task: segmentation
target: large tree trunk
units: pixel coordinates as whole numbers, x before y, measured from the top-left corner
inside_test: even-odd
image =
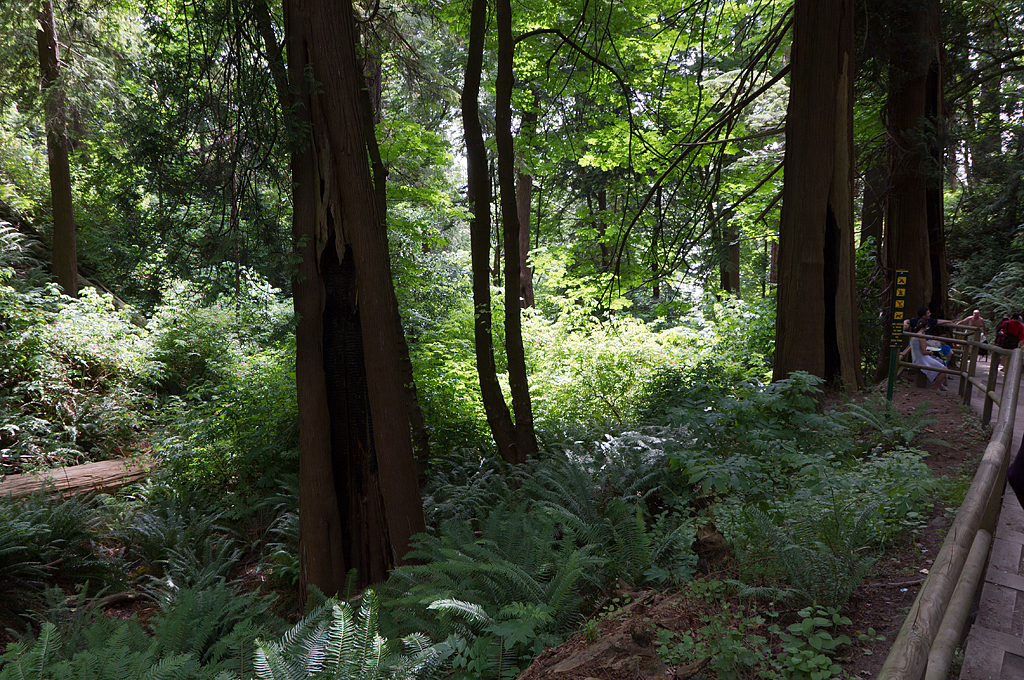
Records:
[[[78,282],[76,232],[73,208],[67,131],[65,95],[59,84],[60,74],[60,57],[51,0],[43,0],[38,17],[37,44],[40,64],[41,84],[45,99],[47,148],[52,207],[53,230],[52,261],[53,274],[66,295],[77,297]]]
[[[779,280],[774,379],[781,379],[800,369],[830,381],[841,379],[848,391],[862,386],[856,321],[853,214],[852,74],[853,36],[852,0],[797,0],[795,8],[792,74],[786,133],[785,171],[779,245]]]
[[[509,462],[517,463],[521,461],[512,419],[497,379],[491,328],[492,322],[489,275],[491,222],[490,215],[492,194],[486,149],[479,119],[479,92],[482,71],[487,9],[487,0],[473,0],[466,70],[461,104],[466,147],[468,184],[467,197],[472,215],[470,225],[474,310],[474,330],[476,363],[485,413],[491,432],[502,458]]]
[[[946,250],[944,228],[944,208],[943,191],[945,151],[943,141],[944,119],[945,115],[943,103],[941,50],[938,46],[940,37],[940,15],[937,3],[929,17],[929,34],[937,47],[932,53],[926,78],[925,99],[925,129],[929,131],[928,139],[929,147],[928,178],[926,184],[926,200],[929,249],[932,277],[932,294],[928,304],[937,318],[947,318],[951,315],[948,303],[948,288],[949,278],[946,260]]]
[[[887,109],[889,140],[890,191],[886,207],[885,260],[889,277],[897,269],[908,270],[907,303],[912,310],[921,305],[937,304],[931,311],[937,317],[945,314],[945,274],[934,266],[944,267],[944,246],[941,242],[941,164],[932,168],[938,142],[935,138],[940,96],[938,90],[938,44],[939,20],[938,3],[931,0],[921,3],[900,3],[892,15],[895,36],[889,72],[889,87]],[[929,107],[933,117],[929,122]]]
[[[347,570],[356,569],[361,586],[385,579],[388,570],[402,563],[412,535],[424,529],[400,370],[400,331],[385,230],[378,211],[369,167],[360,90],[364,85],[356,52],[357,37],[351,3],[326,0],[287,0],[285,8],[290,82],[303,85],[311,73],[316,87],[304,87],[294,110],[309,133],[306,144],[297,143],[293,152],[294,232],[302,259],[293,291],[299,322],[297,333],[297,384],[300,414],[300,555],[303,585],[314,584],[329,595],[343,591]]]

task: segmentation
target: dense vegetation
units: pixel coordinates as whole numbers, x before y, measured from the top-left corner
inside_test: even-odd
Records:
[[[708,658],[717,678],[841,678],[834,657],[851,642],[839,633],[847,600],[877,557],[919,533],[937,497],[957,492],[930,474],[913,442],[928,423],[920,413],[902,418],[884,401],[822,399],[834,386],[802,371],[771,383],[776,332],[777,240],[792,3],[781,0],[714,1],[661,7],[624,3],[525,2],[514,7],[516,156],[529,268],[522,276],[522,340],[538,451],[519,466],[501,460],[481,396],[471,231],[479,216],[467,199],[459,100],[468,58],[469,8],[449,3],[360,7],[361,54],[375,134],[368,149],[388,177],[383,207],[399,312],[431,454],[420,483],[426,531],[413,537],[409,561],[367,591],[303,592],[299,543],[300,453],[294,290],[298,283],[289,161],[306,147],[282,73],[283,9],[261,1],[121,2],[54,4],[63,74],[40,87],[35,4],[5,5],[0,17],[0,362],[0,476],[109,459],[154,457],[160,465],[147,482],[109,497],[0,499],[0,622],[9,645],[0,677],[512,678],[543,649],[577,632],[590,636],[620,587],[673,589],[713,604],[722,595],[756,604],[759,614],[720,613],[687,636],[657,640],[663,659],[674,664]],[[948,160],[927,170],[932,186],[944,186],[950,308],[981,306],[988,316],[1023,309],[1018,201],[1021,185],[1019,11],[966,2],[944,7]],[[877,101],[888,86],[889,10],[872,0],[858,7],[857,164],[861,244],[856,259],[860,360],[866,372],[879,365],[886,291],[881,232],[870,224],[883,124]],[[53,280],[57,214],[47,170],[47,137],[59,99],[66,115],[81,290],[69,297]],[[488,152],[495,153],[499,38],[488,34],[482,46],[480,106]],[[495,320],[509,250],[496,233],[487,233],[487,271]],[[497,381],[511,403],[507,327],[493,323]],[[123,605],[136,616],[122,621],[106,613]]]
[[[804,374],[766,386],[763,349],[771,317],[742,303],[706,302],[670,328],[659,329],[636,318],[546,321],[539,313],[528,323],[543,452],[520,468],[506,465],[493,454],[464,364],[473,358],[455,353],[472,329],[454,322],[425,346],[450,350],[419,368],[428,376],[433,365],[446,409],[427,408],[434,441],[446,448],[432,462],[423,496],[429,531],[414,543],[415,566],[402,567],[354,607],[328,602],[276,643],[297,608],[297,446],[289,307],[272,288],[251,276],[241,295],[210,295],[184,282],[176,283],[144,327],[129,309],[115,310],[110,297],[86,291],[75,301],[42,284],[28,255],[6,262],[4,359],[5,473],[117,456],[157,455],[162,470],[143,486],[94,499],[5,501],[1,522],[4,624],[27,640],[10,648],[1,678],[29,672],[55,678],[69,672],[105,678],[133,668],[180,677],[304,677],[293,664],[323,665],[322,677],[371,677],[376,663],[397,676],[508,677],[543,648],[578,630],[617,582],[639,587],[694,587],[712,555],[699,555],[698,531],[716,528],[728,537],[738,570],[726,587],[764,601],[813,604],[837,613],[879,551],[920,529],[936,485],[910,441],[927,423],[899,418],[876,403],[821,413],[815,405],[820,381]],[[794,641],[782,625],[768,638],[721,649],[709,630],[683,648],[666,640],[666,654],[679,660],[715,653],[722,678],[732,663],[785,677],[817,632]],[[101,609],[118,596],[153,601],[145,622],[110,620]],[[26,245],[14,232],[6,233],[11,253]]]

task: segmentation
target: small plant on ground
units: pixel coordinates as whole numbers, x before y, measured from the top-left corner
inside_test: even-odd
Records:
[[[878,396],[867,399],[860,403],[850,403],[846,405],[845,412],[852,422],[864,425],[874,430],[876,446],[881,450],[886,451],[899,447],[909,447],[927,428],[935,423],[937,419],[927,414],[931,404],[927,401],[919,402],[911,414],[903,415],[890,400]],[[930,442],[939,442],[933,438]]]
[[[782,652],[777,659],[779,671],[786,680],[828,680],[835,677],[843,677],[842,667],[834,662],[833,658],[838,648],[852,643],[847,635],[832,635],[841,625],[850,625],[850,619],[841,615],[837,609],[813,606],[805,608],[799,612],[800,620],[788,626],[783,630],[777,625],[772,625],[772,630],[782,642]]]

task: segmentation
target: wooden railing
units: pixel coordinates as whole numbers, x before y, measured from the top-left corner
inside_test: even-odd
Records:
[[[959,369],[935,369],[961,376],[961,393],[969,404],[971,387],[985,388],[986,398],[983,420],[989,421],[992,403],[999,405],[998,417],[992,435],[973,481],[924,583],[878,676],[878,680],[945,680],[984,569],[993,530],[998,517],[1009,459],[1024,353],[1022,349],[1008,350],[978,342],[976,331],[973,340],[942,338],[960,346]],[[975,378],[978,347],[988,349],[991,359],[988,380],[984,383]],[[1002,392],[997,395],[995,388],[1000,357],[1009,355]],[[907,333],[911,337],[934,337]],[[901,361],[900,365],[915,366]]]

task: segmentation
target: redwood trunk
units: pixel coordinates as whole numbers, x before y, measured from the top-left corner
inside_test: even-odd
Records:
[[[350,3],[325,0],[289,0],[285,9],[291,83],[304,84],[310,74],[317,85],[302,92],[296,110],[310,137],[293,155],[294,191],[294,232],[302,257],[294,294],[299,323],[297,334],[297,384],[300,412],[300,555],[303,584],[314,583],[329,595],[342,591],[347,570],[356,568],[361,586],[385,579],[389,569],[402,563],[412,536],[424,527],[399,367],[400,331],[385,230],[377,206],[369,166],[360,93],[363,83],[356,52],[357,35]]]
[[[937,141],[928,139],[934,132],[935,118],[927,124],[929,91],[933,100],[933,111],[938,111],[937,70],[929,77],[937,61],[938,44],[932,39],[938,30],[938,3],[922,3],[902,3],[892,16],[900,36],[894,45],[889,72],[889,87],[887,108],[889,140],[890,193],[886,208],[885,258],[888,274],[900,268],[908,271],[907,304],[911,309],[938,301],[939,307],[932,310],[936,317],[944,313],[944,274],[933,269],[939,258],[944,262],[944,245],[936,244],[937,251],[933,256],[932,241],[941,237],[941,192],[941,165],[934,169],[929,168]]]
[[[783,379],[792,371],[803,370],[830,381],[841,379],[847,389],[856,390],[861,384],[856,320],[853,219],[852,72],[853,0],[797,0],[795,7],[792,77],[786,132],[785,173],[779,244],[779,280],[774,379]]]

